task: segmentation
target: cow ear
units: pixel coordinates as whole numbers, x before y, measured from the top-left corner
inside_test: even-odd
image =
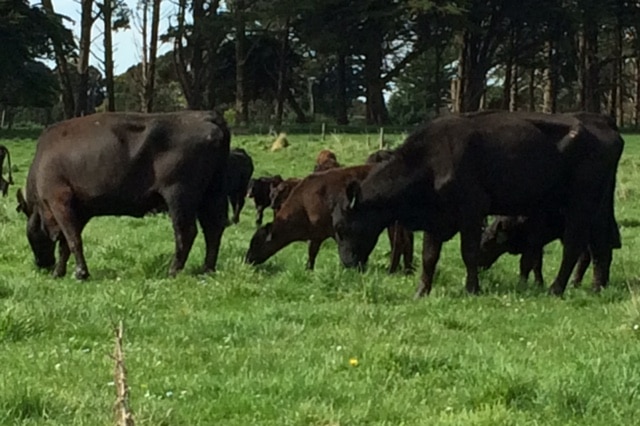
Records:
[[[361,200],[361,188],[359,182],[353,181],[348,184],[346,190],[346,194],[348,202],[348,207],[351,211],[358,205]]]

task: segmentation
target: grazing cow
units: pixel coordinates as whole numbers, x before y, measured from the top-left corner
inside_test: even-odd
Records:
[[[389,273],[395,273],[398,269],[402,257],[404,261],[404,271],[408,273],[413,271],[413,246],[414,242],[413,233],[401,225],[397,221],[387,228],[388,237],[390,242],[391,250],[391,261],[389,269]],[[392,151],[388,150],[379,150],[368,156],[366,163],[373,164],[388,161],[392,155]]]
[[[229,154],[230,134],[224,119],[214,112],[185,111],[173,113],[144,114],[132,113],[102,113],[75,118],[58,123],[46,129],[39,138],[34,159],[29,170],[25,192],[19,191],[18,199],[24,202],[18,208],[28,216],[27,235],[38,267],[53,268],[53,276],[65,276],[67,260],[72,252],[76,261],[75,278],[86,279],[89,273],[84,257],[81,233],[88,221],[94,216],[121,215],[141,217],[153,208],[166,208],[172,220],[175,238],[175,253],[169,271],[171,277],[183,269],[197,232],[196,217],[202,227],[206,244],[205,271],[215,271],[220,242],[227,219],[227,204],[225,190],[225,170]],[[56,264],[54,252],[55,242],[59,242],[59,257]]]
[[[300,183],[302,179],[298,178],[290,178],[271,186],[270,190],[270,194],[271,206],[276,214],[279,209],[287,198],[290,194],[294,187]]]
[[[624,145],[615,125],[607,116],[586,113],[564,114],[515,113],[488,111],[437,118],[413,132],[388,161],[378,165],[364,181],[350,183],[333,210],[333,221],[341,260],[346,267],[364,267],[381,231],[396,220],[410,229],[424,231],[423,270],[416,297],[430,293],[436,265],[443,243],[460,231],[462,257],[466,267],[466,290],[471,293],[479,293],[478,260],[483,220],[488,215],[531,215],[541,211],[563,211],[565,215],[562,263],[549,292],[559,295],[564,292],[571,273],[581,253],[589,244],[594,263],[594,288],[607,285],[612,255],[611,229],[616,170]]]
[[[290,194],[275,215],[274,221],[259,228],[252,237],[248,251],[245,257],[245,262],[252,264],[261,264],[281,249],[295,241],[309,241],[307,268],[313,270],[319,249],[323,241],[334,236],[334,232],[331,220],[331,213],[335,197],[341,193],[350,181],[364,179],[371,169],[371,164],[353,167],[332,169],[321,173],[315,173],[308,176],[295,186]]]
[[[319,153],[316,160],[316,164],[314,168],[313,172],[318,172],[325,171],[331,169],[340,167],[340,164],[338,163],[336,155],[331,151],[326,149],[322,149]]]
[[[491,267],[496,260],[504,253],[520,254],[520,280],[526,282],[531,271],[533,271],[535,281],[538,285],[543,286],[542,266],[543,250],[545,245],[557,239],[561,239],[563,235],[565,220],[563,215],[559,212],[547,212],[546,214],[535,216],[497,216],[491,224],[484,229],[481,240],[478,266],[484,269]],[[580,256],[573,277],[574,286],[579,286],[591,261],[591,256],[589,250],[584,250]],[[616,221],[611,224],[612,232],[611,249],[621,248],[620,234]]]
[[[7,197],[9,185],[11,185],[14,183],[12,177],[12,168],[10,154],[8,150],[4,145],[0,145],[0,191],[4,197]],[[4,162],[6,156],[8,164],[8,181],[3,178],[2,173],[4,166]]]
[[[226,180],[226,190],[233,213],[232,219],[232,223],[238,224],[241,211],[244,205],[250,179],[254,169],[253,163],[251,158],[245,150],[239,148],[235,148],[230,151],[227,167]]]
[[[262,225],[264,210],[271,205],[271,197],[270,195],[272,187],[276,186],[283,181],[282,177],[279,174],[271,177],[262,177],[250,180],[249,183],[246,197],[253,198],[257,214],[256,225],[260,226]]]

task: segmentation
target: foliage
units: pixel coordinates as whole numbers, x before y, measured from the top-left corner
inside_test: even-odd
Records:
[[[5,0],[0,3],[0,45],[4,47],[0,51],[0,104],[7,106],[51,106],[56,92],[56,84],[49,71],[36,59],[43,58],[51,58],[53,53],[49,42],[52,37],[60,39],[67,48],[72,45],[71,33],[55,20],[51,19],[37,6],[30,6],[27,0]]]
[[[335,243],[328,241],[322,246],[315,272],[305,271],[306,243],[294,243],[255,269],[241,263],[254,227],[255,212],[249,200],[238,225],[225,229],[218,273],[209,277],[195,274],[205,253],[201,235],[197,238],[185,272],[174,279],[165,278],[174,243],[169,219],[163,214],[142,219],[106,217],[94,219],[84,232],[86,253],[93,277],[87,284],[67,278],[57,281],[35,270],[24,231],[25,219],[15,211],[14,198],[0,198],[0,296],[0,364],[8,366],[0,383],[0,424],[57,424],[92,425],[112,423],[114,399],[111,323],[125,320],[125,351],[132,406],[137,424],[314,425],[360,424],[451,425],[587,425],[635,424],[640,396],[636,389],[640,378],[639,244],[640,137],[628,136],[618,175],[617,213],[624,247],[615,251],[611,287],[596,296],[587,288],[568,289],[564,299],[553,298],[537,288],[517,285],[517,258],[507,255],[481,277],[484,294],[473,298],[463,291],[464,271],[457,238],[445,245],[433,294],[420,302],[411,299],[418,276],[387,276],[389,243],[382,236],[364,275],[340,267]],[[365,135],[329,134],[323,143],[317,134],[288,135],[292,146],[275,154],[268,151],[268,136],[234,136],[233,145],[245,148],[253,157],[257,175],[302,176],[311,170],[318,150],[331,148],[346,165],[360,163],[374,147],[368,149]],[[34,140],[3,140],[13,155],[16,185],[23,185],[34,150]],[[545,275],[549,281],[559,265],[560,247],[556,242],[546,249]],[[390,133],[389,142],[397,146],[403,136]]]

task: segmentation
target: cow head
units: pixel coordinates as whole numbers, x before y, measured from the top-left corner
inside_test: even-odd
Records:
[[[299,179],[287,179],[289,180],[282,181],[278,183],[275,182],[271,184],[270,193],[271,207],[277,212],[288,197],[291,193],[293,189],[300,181]]]
[[[55,243],[46,231],[39,213],[36,212],[30,215],[27,225],[27,238],[32,249],[37,267],[47,269],[51,269],[55,263]]]
[[[245,256],[245,263],[255,265],[263,263],[281,248],[280,246],[274,237],[274,228],[272,223],[269,223],[257,229],[250,242],[249,248]]]
[[[510,235],[508,223],[509,217],[498,217],[488,226],[484,228],[481,240],[480,249],[478,257],[478,266],[482,269],[487,269],[503,254],[509,250]]]
[[[378,215],[376,211],[367,208],[362,202],[362,192],[359,182],[355,181],[347,185],[345,193],[337,202],[332,212],[332,221],[341,260],[345,267],[356,267],[360,269],[364,269],[369,256],[376,244],[379,236],[384,228],[384,219]]]

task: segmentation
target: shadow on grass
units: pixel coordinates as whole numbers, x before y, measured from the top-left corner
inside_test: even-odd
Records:
[[[20,394],[6,395],[0,400],[0,405],[5,413],[4,418],[7,420],[12,420],[21,423],[25,421],[43,419],[51,419],[54,414],[58,411],[50,402],[46,400],[43,396],[26,391]]]

